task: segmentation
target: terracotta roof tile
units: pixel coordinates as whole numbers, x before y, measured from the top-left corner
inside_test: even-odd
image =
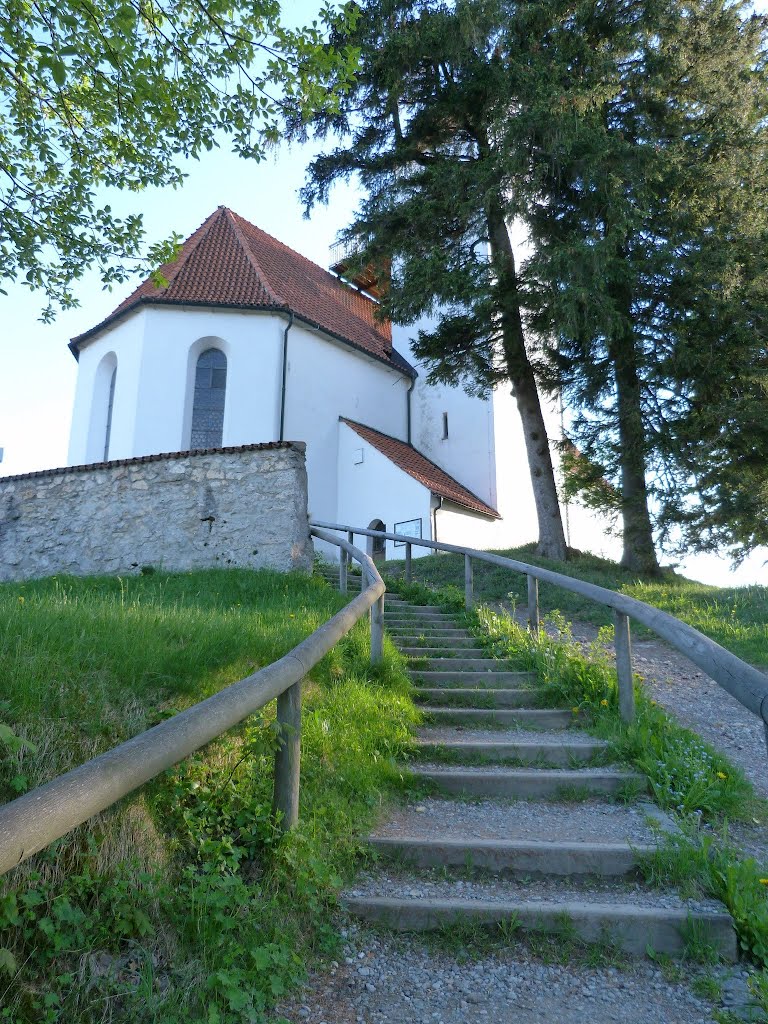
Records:
[[[219,208],[184,242],[177,260],[162,267],[160,272],[169,284],[160,288],[150,279],[146,280],[101,323],[72,340],[73,348],[141,304],[197,305],[260,309],[277,309],[289,311],[335,336],[413,375],[416,371],[392,347],[391,324],[376,320],[376,303],[224,206]]]
[[[409,444],[354,421],[340,416],[340,421],[344,423],[401,469],[436,494],[474,511],[499,519],[500,514]]]

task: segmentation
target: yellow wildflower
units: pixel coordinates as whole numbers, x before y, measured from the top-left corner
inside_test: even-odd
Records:
[[[19,596],[18,599],[19,604],[24,604],[25,600],[26,599],[22,596]]]
[[[727,774],[722,772],[723,771],[718,771],[716,774],[719,779],[723,780],[727,779]]]
[[[608,703],[607,699],[603,699],[600,703],[602,707],[608,707]]]
[[[572,713],[574,714],[578,714],[580,709],[576,706],[575,705],[572,709]]]
[[[759,880],[760,884],[764,885],[768,885],[768,878],[760,878]]]

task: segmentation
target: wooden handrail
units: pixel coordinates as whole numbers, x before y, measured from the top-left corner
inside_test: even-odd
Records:
[[[528,580],[548,582],[614,610],[617,629],[617,656],[622,715],[628,720],[635,714],[631,697],[632,676],[629,625],[624,619],[631,618],[650,629],[683,654],[763,722],[768,743],[768,675],[748,664],[694,628],[660,609],[634,598],[554,571],[488,552],[445,543],[364,528],[321,522],[312,522],[313,527],[347,532],[348,536],[376,537],[413,545],[460,554],[468,558],[511,569],[526,575]],[[529,586],[530,600],[536,602],[535,622],[539,621],[537,589]],[[471,570],[465,567],[465,585],[468,591],[471,584]],[[534,610],[529,604],[529,619],[533,628]]]
[[[371,558],[348,542],[318,529],[311,529],[311,534],[338,547],[361,563],[368,585],[350,603],[279,660],[57,778],[0,807],[0,876],[10,869],[218,737],[273,700],[279,697],[278,719],[285,728],[276,757],[274,805],[284,828],[293,827],[298,810],[298,777],[301,680],[371,608],[382,605],[385,586]],[[381,656],[381,636],[372,620],[371,659],[376,662]]]

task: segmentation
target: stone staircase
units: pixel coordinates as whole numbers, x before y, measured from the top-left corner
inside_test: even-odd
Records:
[[[710,943],[727,959],[736,959],[736,939],[731,917],[716,900],[685,900],[675,891],[651,889],[638,880],[638,860],[653,850],[673,822],[648,800],[646,778],[612,765],[609,745],[576,728],[571,710],[546,708],[534,673],[515,671],[510,665],[488,656],[452,617],[431,606],[419,607],[388,593],[385,599],[385,627],[398,648],[408,656],[415,695],[425,717],[417,738],[417,759],[409,768],[425,794],[398,810],[369,837],[377,867],[363,875],[343,900],[351,913],[400,931],[420,931],[469,922],[566,933],[587,942],[607,941],[629,954],[681,954],[688,938]],[[338,586],[338,572],[327,566],[323,574]]]

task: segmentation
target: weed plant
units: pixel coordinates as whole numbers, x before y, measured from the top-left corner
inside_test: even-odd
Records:
[[[0,1020],[9,1024],[90,1024],[97,1021],[168,1024],[237,1024],[262,1020],[272,1001],[300,978],[313,957],[335,952],[337,940],[329,912],[378,809],[404,782],[397,766],[417,717],[400,657],[387,641],[383,663],[371,670],[366,625],[361,621],[312,672],[304,687],[300,825],[281,838],[270,811],[276,731],[272,706],[0,879]],[[321,580],[297,574],[224,570],[170,575],[159,572],[127,579],[55,579],[0,587],[0,677],[4,682],[0,720],[0,798],[8,799],[55,776],[283,655],[344,605],[345,599]]]

